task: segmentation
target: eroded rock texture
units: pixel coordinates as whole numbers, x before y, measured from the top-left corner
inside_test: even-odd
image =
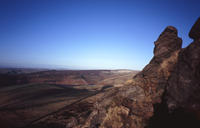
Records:
[[[177,36],[177,32],[176,28],[169,26],[164,30],[155,43],[154,56],[148,65],[130,81],[125,86],[117,88],[108,89],[77,103],[46,117],[38,121],[32,123],[29,127],[44,127],[53,126],[59,123],[59,127],[74,128],[143,128],[148,125],[150,119],[155,113],[155,104],[161,104],[164,96],[166,100],[166,105],[171,110],[172,110],[178,107],[188,108],[192,111],[199,112],[200,104],[200,57],[199,26],[199,19],[193,27],[189,35],[195,40],[187,47],[181,50],[182,40]]]
[[[190,110],[195,111],[200,114],[200,63],[200,18],[199,18],[192,28],[189,34],[191,38],[195,39],[194,40],[189,46],[181,50],[179,54],[178,60],[173,73],[172,73],[168,83],[169,83],[168,87],[167,88],[167,94],[166,98],[168,103],[169,108],[172,109],[179,107],[181,107]]]

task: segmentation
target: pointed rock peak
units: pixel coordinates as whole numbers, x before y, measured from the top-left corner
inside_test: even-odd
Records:
[[[172,26],[169,26],[165,28],[165,29],[161,34],[157,40],[157,41],[154,42],[155,45],[154,50],[154,56],[160,56],[164,55],[164,56],[168,55],[177,50],[181,49],[182,43],[182,39],[177,36],[178,32],[176,28]]]
[[[176,28],[172,26],[167,26],[163,32],[162,32],[161,36],[167,34],[172,34],[176,36],[177,36],[177,32],[178,33]]]
[[[195,40],[196,40],[200,39],[200,17],[199,17],[191,29],[189,33],[189,37]]]

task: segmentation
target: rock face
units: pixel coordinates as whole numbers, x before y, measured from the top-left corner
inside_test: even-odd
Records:
[[[200,18],[199,18],[192,28],[189,34],[190,37],[194,39],[194,41],[187,47],[181,50],[179,54],[178,60],[173,73],[172,73],[168,83],[169,83],[168,87],[167,88],[167,94],[166,98],[168,103],[169,108],[171,109],[175,108],[180,107],[194,111],[198,113],[200,113],[200,39]]]
[[[199,17],[195,24],[193,26],[189,33],[189,37],[195,40],[196,40],[200,39],[200,30],[199,32],[200,28],[200,17]]]
[[[154,56],[148,65],[130,81],[125,86],[116,88],[108,89],[98,94],[81,101],[55,113],[33,123],[28,126],[31,127],[43,127],[54,126],[55,124],[60,127],[71,128],[143,128],[147,126],[151,117],[154,116],[156,109],[153,105],[158,104],[162,104],[164,98],[166,101],[166,106],[172,111],[176,108],[181,107],[185,110],[187,109],[192,111],[199,112],[200,108],[200,61],[200,57],[199,26],[199,19],[193,27],[190,33],[190,37],[194,38],[194,41],[188,47],[183,49],[181,48],[182,42],[181,38],[178,37],[176,28],[169,26],[164,30],[155,43]]]

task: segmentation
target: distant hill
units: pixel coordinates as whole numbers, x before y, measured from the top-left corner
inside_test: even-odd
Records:
[[[108,85],[121,84],[127,80],[135,75],[138,71],[130,70],[52,70],[42,71],[38,69],[3,69],[1,70],[0,71],[0,85],[3,86],[22,84],[37,83],[59,84],[66,85],[94,85],[98,84],[103,85],[107,84]],[[117,81],[112,81],[117,78],[120,83],[117,83]]]
[[[0,74],[13,74],[14,75],[19,74],[32,73],[42,71],[49,70],[47,69],[33,68],[0,68]]]

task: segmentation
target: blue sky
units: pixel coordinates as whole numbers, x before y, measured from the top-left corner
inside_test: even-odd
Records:
[[[170,25],[174,26],[178,29],[179,35],[183,40],[183,47],[187,46],[191,41],[188,36],[188,32],[195,21],[200,15],[199,10],[200,4],[199,0],[127,0],[0,0],[0,66],[13,67],[25,67],[48,68],[88,69],[132,69],[141,70],[150,61],[153,56],[154,41],[156,41],[159,35],[164,29],[166,26]]]

